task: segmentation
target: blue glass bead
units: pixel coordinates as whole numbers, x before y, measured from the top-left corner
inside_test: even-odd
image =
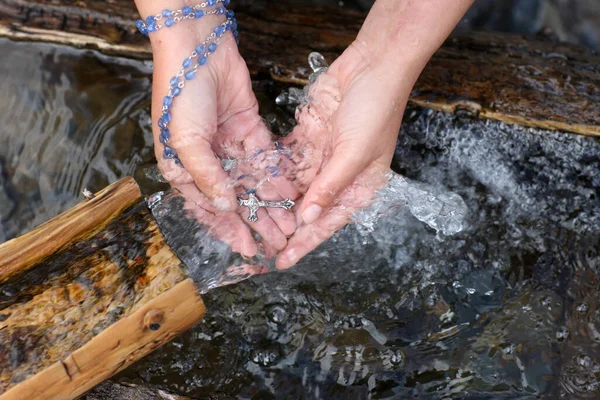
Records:
[[[222,0],[222,4],[225,6],[229,6],[230,4],[230,0]]]
[[[163,129],[161,132],[160,136],[159,134],[159,139],[160,143],[164,145],[169,142],[170,138],[171,138],[170,133],[171,132],[167,129]]]
[[[167,124],[171,121],[171,114],[168,112],[164,113],[163,112],[162,118],[166,125]]]
[[[210,6],[215,6],[217,2],[217,0],[208,0],[207,4]]]
[[[182,14],[184,15],[188,15],[192,13],[193,11],[192,7],[190,6],[186,6],[182,8]]]
[[[183,64],[182,64],[184,68],[186,68],[190,67],[192,62],[191,59],[188,58],[184,60]]]
[[[196,19],[201,18],[205,15],[205,12],[202,10],[197,10],[194,12],[194,16]]]
[[[165,26],[170,27],[171,27],[175,24],[175,20],[172,18],[168,18],[165,22]]]
[[[162,116],[161,118],[159,118],[158,122],[158,126],[161,128],[166,128],[167,125]]]
[[[202,66],[206,64],[208,60],[206,56],[203,56],[199,58],[198,63],[198,64]]]
[[[167,141],[161,133],[159,136],[159,141],[162,145],[166,145]]]
[[[208,51],[211,53],[215,52],[217,48],[217,44],[215,43],[211,43],[208,47]]]
[[[172,102],[173,102],[173,98],[170,96],[165,96],[163,100],[163,106],[167,106],[167,107],[171,106]]]
[[[178,81],[178,77],[172,77],[170,81],[170,85],[173,86],[177,85]]]
[[[146,25],[154,25],[156,22],[156,18],[153,16],[148,16],[145,20]]]
[[[235,14],[236,13],[232,10],[228,10],[227,13],[228,18],[233,18]]]
[[[195,50],[197,54],[204,54],[206,51],[206,47],[204,45],[201,45],[197,46]]]
[[[172,93],[173,97],[177,97],[181,92],[181,89],[179,87],[175,87],[174,89],[173,87]]]
[[[141,20],[137,20],[135,25],[136,25],[137,28],[141,30],[141,29],[145,27],[145,25],[144,21],[140,19]]]
[[[237,29],[238,25],[236,20],[234,19],[232,23],[232,29],[235,30]]]
[[[273,177],[277,177],[279,173],[279,168],[275,166],[268,166],[266,169],[270,172]]]
[[[237,34],[235,40],[236,41],[236,45],[240,45],[238,44],[240,43],[238,37],[237,39]]]
[[[224,34],[225,30],[225,28],[223,26],[219,25],[214,29],[214,33],[218,36],[222,36]]]
[[[172,16],[172,11],[168,9],[166,9],[162,11],[162,16],[166,18],[168,18]]]
[[[255,194],[255,190],[253,189],[247,189],[246,192],[246,194]]]
[[[166,159],[172,159],[176,157],[176,153],[172,148],[168,146],[164,146],[164,148],[163,157]]]
[[[224,14],[228,11],[223,7],[219,7],[216,9],[216,13],[220,15]]]
[[[142,34],[147,35],[148,35],[148,32],[145,26],[139,29],[139,30]]]
[[[187,80],[192,80],[194,78],[195,74],[193,71],[190,71],[185,74],[186,81]]]
[[[148,33],[155,32],[157,29],[156,25],[152,24],[148,24],[150,25],[147,25],[146,29]]]
[[[237,30],[233,30],[233,34],[236,39],[237,39],[238,35],[238,31]]]
[[[183,168],[183,165],[181,161],[178,157],[176,157],[172,160],[174,160],[175,164],[179,167]]]

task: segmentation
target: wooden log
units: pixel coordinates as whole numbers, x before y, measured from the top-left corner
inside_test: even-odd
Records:
[[[0,371],[0,399],[73,399],[113,375],[201,320],[205,311],[201,297],[181,262],[166,243],[144,202],[137,186],[131,178],[127,178],[98,193],[92,198],[23,236],[0,246]]]
[[[600,135],[600,57],[583,48],[561,45],[545,40],[533,40],[511,35],[487,33],[455,34],[435,55],[417,83],[411,101],[419,105],[449,112],[464,109],[475,115],[505,122],[547,129],[555,129],[589,135]],[[241,35],[241,51],[254,77],[269,76],[275,80],[295,84],[305,84],[309,73],[306,60],[310,51],[319,51],[332,61],[352,42],[365,17],[364,13],[345,9],[320,7],[305,7],[278,2],[241,0],[235,2]],[[108,1],[100,0],[4,0],[0,6],[0,36],[21,40],[37,40],[99,50],[107,54],[146,59],[152,57],[147,39],[135,31],[134,22],[138,16],[132,0]]]

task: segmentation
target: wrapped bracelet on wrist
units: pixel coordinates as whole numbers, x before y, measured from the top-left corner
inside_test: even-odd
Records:
[[[165,27],[169,28],[184,20],[189,20],[200,19],[207,15],[213,15],[230,14],[234,12],[228,11],[224,8],[230,4],[230,0],[208,0],[204,2],[193,6],[187,6],[177,10],[164,9],[160,14],[153,15],[136,21],[136,26],[142,34],[146,35],[157,31]],[[206,8],[215,6],[219,3],[223,3],[219,7],[210,11],[205,11]]]
[[[171,119],[171,111],[174,99],[179,96],[188,81],[193,80],[199,68],[207,63],[210,56],[216,51],[222,37],[227,31],[231,31],[238,44],[237,22],[234,17],[234,12],[224,7],[230,4],[230,0],[208,0],[200,4],[184,7],[180,10],[165,10],[160,14],[136,21],[136,25],[140,32],[146,35],[157,31],[164,27],[172,27],[178,22],[186,20],[197,20],[207,15],[227,15],[226,21],[216,26],[208,37],[192,51],[190,55],[182,61],[182,66],[174,77],[170,79],[168,94],[163,98],[162,107],[162,113],[157,123],[160,130],[159,141],[164,146],[163,158],[173,160],[178,167],[183,166],[174,149],[169,145],[171,138],[169,127]],[[204,9],[215,6],[220,3],[219,7],[209,10]]]

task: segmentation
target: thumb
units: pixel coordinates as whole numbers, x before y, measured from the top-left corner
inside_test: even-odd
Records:
[[[368,165],[368,161],[354,152],[350,151],[343,151],[343,149],[338,147],[322,171],[315,178],[304,197],[301,211],[302,219],[306,224],[312,224],[320,217],[324,210],[331,206],[333,202],[343,190],[351,184],[355,179]]]

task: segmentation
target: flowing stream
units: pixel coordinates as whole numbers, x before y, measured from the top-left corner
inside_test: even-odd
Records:
[[[600,198],[600,143],[594,138],[524,128],[409,107],[399,137],[392,170],[436,195],[455,193],[467,206],[460,232],[446,237],[418,219],[411,207],[399,207],[371,229],[351,224],[288,272],[273,272],[209,291],[204,297],[208,311],[205,321],[118,375],[117,380],[150,384],[197,399],[329,399],[467,398],[480,399],[597,398],[600,394]],[[0,64],[1,113],[0,118],[0,241],[19,235],[80,201],[83,187],[94,191],[126,175],[136,176],[148,194],[164,188],[144,177],[153,159],[149,115],[150,66],[62,47],[0,41],[0,48],[11,62]],[[292,107],[274,104],[280,89],[266,82],[255,82],[265,117],[276,131],[289,131]]]

